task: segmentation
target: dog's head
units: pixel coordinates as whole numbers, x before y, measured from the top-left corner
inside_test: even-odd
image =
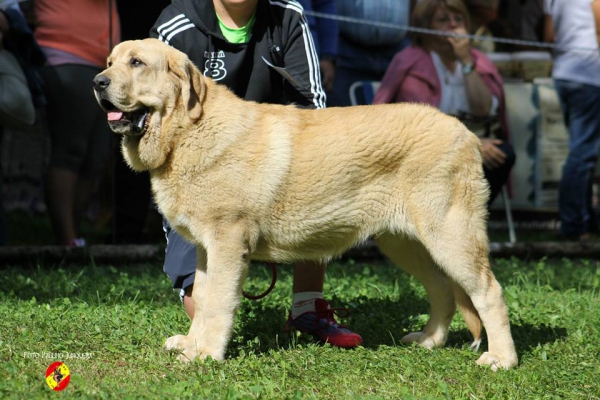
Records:
[[[171,121],[177,121],[178,126],[195,123],[201,116],[202,104],[206,88],[204,78],[185,54],[155,39],[140,40],[123,42],[115,47],[107,60],[107,68],[95,77],[93,81],[94,93],[99,105],[107,112],[108,124],[114,132],[125,136],[124,145],[135,143],[140,161],[147,165],[142,166],[134,161],[134,169],[155,169],[167,155],[163,153],[171,147],[169,141],[172,135],[168,132]],[[159,148],[148,148],[151,145]]]

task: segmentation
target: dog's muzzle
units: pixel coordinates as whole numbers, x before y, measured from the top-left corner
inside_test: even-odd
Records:
[[[123,111],[110,101],[110,96],[107,90],[111,83],[111,79],[107,76],[99,73],[93,80],[93,86],[97,100],[102,109],[106,112],[109,126],[113,132],[129,136],[140,136],[144,134],[148,127],[149,113],[149,109],[145,107],[141,107],[135,110],[128,112]]]

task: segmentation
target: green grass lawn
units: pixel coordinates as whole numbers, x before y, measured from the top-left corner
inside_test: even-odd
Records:
[[[419,283],[394,267],[381,263],[333,263],[328,269],[325,293],[334,306],[347,306],[353,314],[345,322],[364,337],[364,348],[346,351],[316,344],[309,336],[284,333],[283,328],[291,297],[291,267],[279,267],[280,278],[273,292],[262,301],[243,301],[225,362],[195,362],[186,366],[175,361],[175,356],[161,349],[166,337],[187,332],[189,322],[159,265],[109,265],[2,267],[0,297],[0,398],[53,398],[57,396],[107,398],[322,399],[353,398],[369,399],[424,398],[473,399],[528,399],[533,398],[600,399],[600,268],[595,261],[546,260],[526,262],[515,260],[494,260],[494,272],[504,288],[520,363],[516,370],[496,372],[475,365],[478,355],[468,349],[470,334],[457,314],[446,347],[432,351],[398,344],[405,333],[420,329],[427,319],[428,301]],[[44,380],[45,370],[56,358],[58,352],[71,371],[71,384],[59,394],[49,389]],[[270,282],[267,268],[255,266],[244,289],[259,293]]]

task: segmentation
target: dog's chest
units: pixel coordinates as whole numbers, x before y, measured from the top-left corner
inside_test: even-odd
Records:
[[[201,205],[202,199],[194,193],[193,187],[178,181],[175,177],[153,176],[151,181],[154,198],[160,212],[169,222],[174,227],[177,225],[186,225],[187,216],[190,212],[189,208],[194,207],[196,216],[203,211]]]

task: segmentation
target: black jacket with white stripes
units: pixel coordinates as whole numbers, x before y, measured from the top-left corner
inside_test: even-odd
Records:
[[[325,108],[325,95],[321,83],[319,64],[312,38],[301,6],[294,0],[258,0],[255,23],[248,43],[240,44],[229,43],[221,33],[212,0],[175,0],[164,9],[151,31],[150,35],[184,52],[206,76],[226,85],[240,97],[249,100],[266,103],[285,104],[295,104],[302,107]]]

